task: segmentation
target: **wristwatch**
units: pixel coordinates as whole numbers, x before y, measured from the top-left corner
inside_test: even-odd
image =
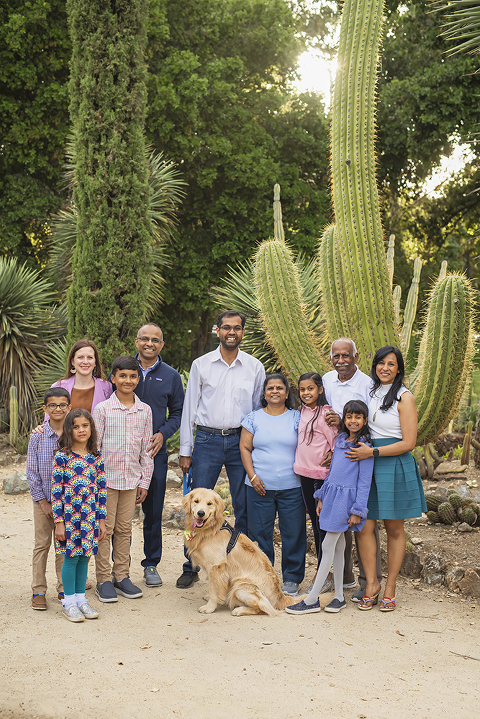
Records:
[[[373,457],[379,457],[379,449],[380,448],[377,447],[373,448]]]

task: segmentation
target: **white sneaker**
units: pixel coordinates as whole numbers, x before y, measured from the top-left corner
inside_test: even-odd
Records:
[[[69,621],[74,622],[83,622],[85,618],[81,610],[75,605],[71,605],[68,609],[64,607],[62,613]]]
[[[87,620],[88,619],[94,619],[98,617],[99,615],[98,611],[94,608],[87,602],[84,602],[79,608],[81,612]]]

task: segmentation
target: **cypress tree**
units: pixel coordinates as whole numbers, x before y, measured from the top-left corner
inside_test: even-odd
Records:
[[[145,151],[144,128],[146,101],[146,69],[144,57],[148,11],[147,0],[67,0],[69,26],[73,46],[70,85],[70,109],[76,158],[74,199],[78,212],[78,232],[73,264],[73,279],[68,295],[69,321],[69,343],[86,336],[98,344],[103,362],[108,365],[114,357],[131,349],[128,342],[144,320],[151,264],[152,232],[149,210],[148,170]]]

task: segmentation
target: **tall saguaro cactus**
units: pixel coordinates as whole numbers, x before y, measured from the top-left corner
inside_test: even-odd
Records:
[[[345,0],[342,19],[332,115],[332,180],[336,224],[327,228],[320,243],[318,257],[319,312],[323,318],[323,335],[318,337],[319,317],[315,318],[317,333],[312,333],[312,318],[302,295],[302,282],[281,230],[278,185],[274,192],[275,237],[260,244],[254,259],[252,278],[256,303],[267,341],[284,369],[295,382],[300,373],[311,370],[325,371],[330,365],[324,346],[340,336],[352,337],[358,347],[362,369],[368,373],[375,350],[389,344],[399,346],[408,354],[417,302],[421,261],[415,263],[414,278],[405,309],[403,330],[400,326],[400,287],[392,290],[394,238],[390,237],[387,261],[379,208],[379,199],[375,176],[374,128],[376,70],[382,22],[383,0]],[[407,380],[417,399],[419,419],[418,442],[425,442],[435,438],[456,414],[473,356],[473,290],[465,276],[447,273],[443,265],[442,270],[432,289],[425,315],[425,326],[419,349],[418,364]],[[217,293],[218,301],[227,302],[228,290]]]

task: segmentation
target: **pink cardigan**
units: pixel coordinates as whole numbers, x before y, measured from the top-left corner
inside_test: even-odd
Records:
[[[94,409],[99,403],[109,399],[113,392],[113,388],[110,382],[99,378],[94,378],[94,393],[92,405],[92,414]],[[51,387],[61,387],[67,390],[71,395],[75,380],[75,376],[74,375],[67,379],[62,379],[54,383]],[[45,422],[50,418],[46,413],[45,418]]]
[[[308,435],[305,439],[305,431],[307,423],[312,419],[315,411],[304,405],[301,411],[300,422],[298,428],[298,442],[294,465],[294,472],[299,475],[319,480],[324,480],[328,473],[329,469],[319,465],[328,450],[333,450],[338,431],[335,427],[331,427],[326,423],[325,416],[326,412],[325,407],[321,407],[319,414],[315,422],[314,433],[311,443],[307,445]]]

